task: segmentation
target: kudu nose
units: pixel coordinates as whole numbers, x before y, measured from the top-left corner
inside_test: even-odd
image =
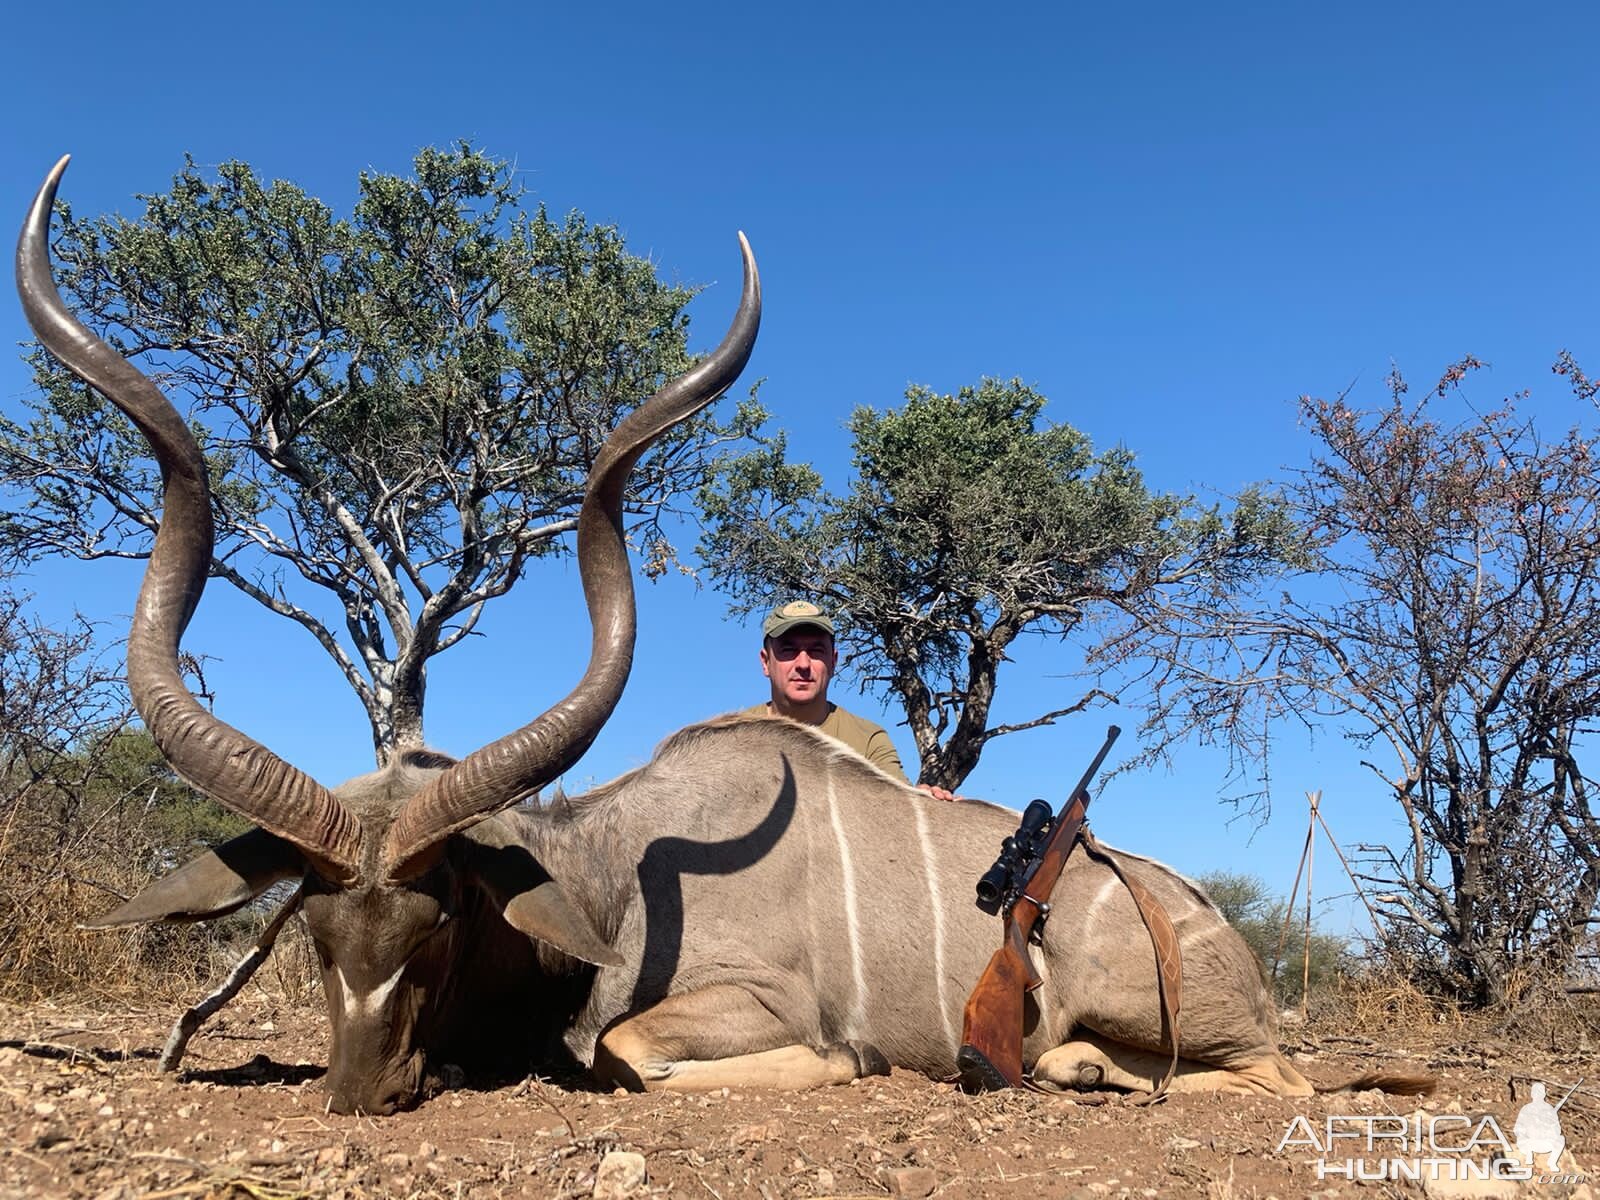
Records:
[[[350,1091],[335,1091],[330,1094],[329,1108],[331,1112],[342,1115],[389,1115],[405,1105],[412,1098],[404,1088],[384,1087],[374,1090]]]

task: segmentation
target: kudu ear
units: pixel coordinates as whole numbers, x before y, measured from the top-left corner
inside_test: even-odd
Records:
[[[301,876],[306,864],[299,850],[285,840],[258,828],[208,851],[159,880],[113,911],[82,926],[91,930],[158,921],[193,922],[225,915],[239,908],[280,880]]]
[[[500,910],[508,925],[577,959],[601,966],[620,966],[625,960],[612,948],[537,860],[521,845],[502,843],[480,825],[461,839],[466,848],[466,869]]]
[[[508,923],[529,936],[548,943],[557,949],[583,961],[604,966],[620,966],[625,960],[605,942],[585,916],[573,906],[566,894],[554,880],[547,880],[515,895],[504,907],[503,914]]]

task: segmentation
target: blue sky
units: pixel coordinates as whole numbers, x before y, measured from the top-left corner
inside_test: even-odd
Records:
[[[1600,372],[1592,48],[1600,42],[1600,11],[1591,6],[1391,5],[762,5],[304,4],[248,7],[189,4],[26,6],[12,16],[0,76],[9,132],[1,144],[0,211],[19,221],[38,179],[63,151],[75,156],[62,191],[79,213],[138,210],[135,193],[163,190],[188,153],[204,165],[239,157],[348,211],[360,170],[404,171],[418,147],[465,139],[515,162],[537,200],[619,226],[666,276],[706,287],[692,309],[697,349],[717,340],[737,298],[736,229],[751,236],[767,291],[763,333],[748,372],[803,456],[841,488],[851,408],[895,405],[910,382],[950,391],[986,375],[1020,376],[1050,397],[1049,416],[1134,450],[1153,485],[1212,493],[1283,473],[1308,454],[1295,397],[1339,393],[1377,405],[1391,361],[1420,383],[1468,351],[1493,364],[1470,385],[1477,402],[1532,387],[1536,412],[1553,430],[1581,417],[1548,366],[1563,347]],[[1197,749],[1170,772],[1118,779],[1096,808],[1101,836],[1196,872],[1221,867],[1254,871],[1287,893],[1305,831],[1302,790],[1324,789],[1324,813],[1343,842],[1393,838],[1399,830],[1350,748],[1330,732],[1313,743],[1292,735],[1274,764],[1278,815],[1258,832],[1218,803],[1224,763]],[[361,709],[309,639],[217,585],[185,643],[208,656],[220,714],[329,782],[371,765]],[[569,786],[635,766],[672,727],[762,698],[754,631],[726,621],[721,597],[678,580],[640,588],[640,655],[624,704]],[[482,623],[484,636],[436,661],[430,677],[429,739],[461,753],[521,722],[563,693],[581,669],[576,572],[560,565],[537,571]],[[1132,728],[1137,712],[1106,712],[994,743],[965,790],[1016,805],[1037,794],[1059,798],[1113,718]],[[137,571],[111,562],[41,568],[30,582],[42,608],[117,620],[131,608]],[[1065,660],[1035,641],[1002,676],[998,717],[1011,720],[1056,705]],[[12,409],[31,384],[11,354],[0,361],[0,404]],[[10,289],[0,289],[0,321],[14,343],[27,334]],[[1324,853],[1318,892],[1334,890]],[[835,695],[872,716],[880,706]]]

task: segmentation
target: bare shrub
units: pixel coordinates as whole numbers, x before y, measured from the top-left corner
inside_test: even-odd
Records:
[[[80,619],[58,630],[30,613],[26,597],[0,590],[0,996],[26,1003],[65,993],[155,997],[188,995],[215,977],[263,919],[248,911],[207,927],[164,925],[96,933],[77,928],[138,891],[205,843],[217,842],[249,826],[176,780],[143,731],[130,727],[131,709],[123,683],[97,644],[95,628]]]

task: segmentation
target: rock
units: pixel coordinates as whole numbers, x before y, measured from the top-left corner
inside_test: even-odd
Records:
[[[612,1151],[607,1153],[601,1161],[596,1173],[593,1192],[593,1200],[621,1200],[642,1191],[647,1181],[646,1163],[643,1155],[628,1151]]]
[[[33,1110],[36,1115],[43,1117],[48,1117],[53,1115],[57,1112],[57,1107],[53,1102],[47,1101],[38,1101],[33,1106]]]
[[[816,1180],[819,1191],[823,1193],[830,1193],[836,1188],[835,1174],[827,1168],[822,1168],[817,1171]]]
[[[1516,1180],[1467,1178],[1453,1179],[1446,1176],[1429,1177],[1425,1175],[1422,1181],[1422,1194],[1430,1200],[1510,1200],[1520,1194],[1520,1184]]]
[[[887,1179],[890,1195],[908,1200],[921,1200],[932,1195],[937,1186],[938,1180],[934,1171],[925,1167],[904,1167],[889,1171]]]
[[[769,1122],[747,1125],[735,1130],[731,1137],[731,1144],[737,1147],[767,1141],[782,1136],[784,1127],[781,1121],[774,1120]]]
[[[350,1157],[349,1145],[345,1144],[325,1147],[317,1152],[315,1163],[318,1168],[330,1167],[342,1169],[349,1165]]]
[[[383,1167],[393,1170],[403,1170],[410,1166],[410,1157],[402,1152],[392,1152],[382,1156],[379,1161]]]

